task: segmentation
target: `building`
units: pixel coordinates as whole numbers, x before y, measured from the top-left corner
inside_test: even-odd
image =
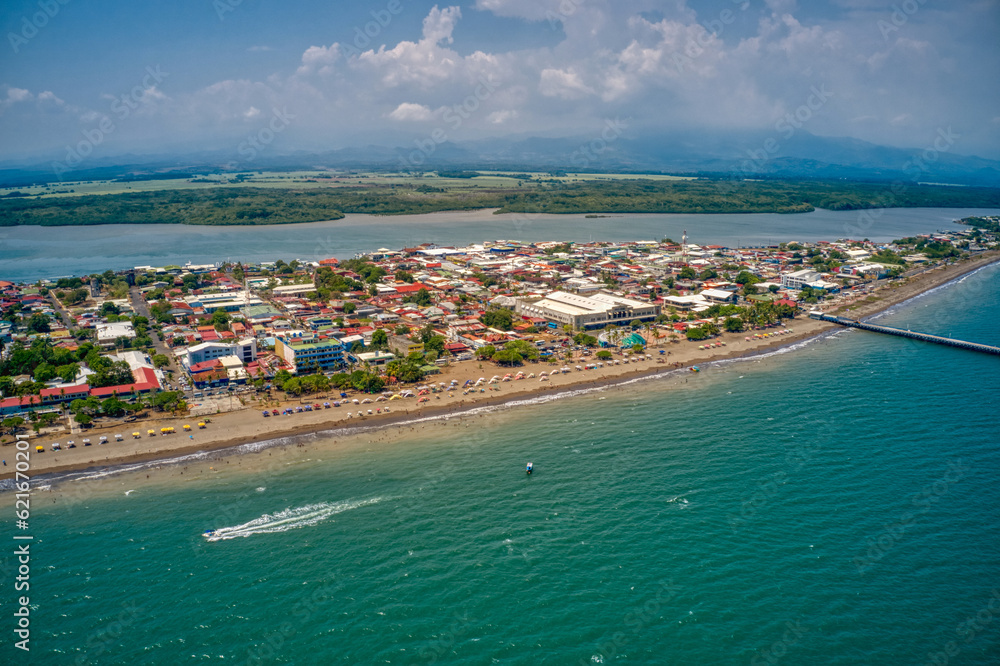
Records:
[[[118,338],[126,338],[130,340],[135,338],[134,328],[130,322],[118,322],[116,323],[102,323],[96,325],[97,340],[99,345],[103,347],[114,347]]]
[[[305,284],[297,284],[277,286],[272,289],[272,295],[276,297],[302,296],[316,291],[316,286],[312,283]]]
[[[234,343],[226,343],[218,341],[205,342],[188,348],[186,356],[186,365],[190,367],[207,361],[229,356],[235,356],[244,364],[253,362],[257,360],[257,347],[255,338],[247,338]]]
[[[332,338],[326,340],[311,342],[307,342],[300,338],[292,336],[278,337],[275,342],[275,353],[291,366],[291,371],[295,373],[302,372],[308,375],[317,370],[324,372],[338,370],[346,365],[345,359],[344,346],[339,340]]]
[[[395,355],[381,351],[372,351],[357,354],[356,357],[360,363],[366,363],[372,367],[380,367],[395,359]]]
[[[250,308],[265,304],[260,298],[246,291],[202,294],[185,297],[184,301],[192,308],[203,308],[205,312],[211,314],[218,310],[223,310],[229,312],[235,312],[245,308]]]
[[[423,353],[424,347],[423,342],[415,342],[404,336],[389,336],[388,343],[390,350],[401,353],[404,357],[412,353]]]
[[[717,289],[705,289],[698,295],[707,300],[716,303],[724,303],[733,304],[737,302],[738,297],[735,292]]]
[[[815,282],[820,280],[820,274],[812,269],[807,269],[797,271],[781,275],[781,283],[782,287],[790,289],[801,289],[811,282]]]
[[[637,319],[641,321],[654,320],[660,313],[660,305],[621,297],[605,292],[599,292],[586,296],[560,291],[553,291],[540,300],[519,299],[514,311],[524,316],[536,317],[570,326],[575,329],[601,328],[609,324],[618,324],[627,323]]]

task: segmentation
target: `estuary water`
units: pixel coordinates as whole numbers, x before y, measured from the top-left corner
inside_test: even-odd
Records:
[[[37,491],[32,505],[31,654],[15,653],[8,637],[0,648],[0,662],[44,664],[946,664],[1000,664],[1000,428],[1000,358],[855,330],[842,330],[785,353],[713,365],[689,373],[416,427],[398,441],[374,440],[366,445],[275,449],[183,476],[145,478],[143,473]],[[1000,266],[993,265],[883,314],[881,323],[1000,345]],[[15,563],[5,555],[5,590]]]
[[[836,211],[818,210],[805,214],[730,214],[708,215],[686,214],[637,214],[590,218],[580,215],[493,214],[491,210],[396,216],[350,215],[338,221],[270,226],[111,225],[78,227],[0,227],[0,280],[27,281],[151,265],[156,266],[212,263],[228,260],[249,262],[298,259],[314,261],[330,257],[347,258],[383,247],[393,249],[429,242],[445,245],[460,245],[500,239],[531,241],[562,240],[579,241],[680,239],[686,229],[691,243],[750,246],[787,241],[834,240],[838,238],[866,238],[883,242],[916,234],[958,228],[954,221],[968,216],[1000,214],[996,209],[886,209],[870,211]]]

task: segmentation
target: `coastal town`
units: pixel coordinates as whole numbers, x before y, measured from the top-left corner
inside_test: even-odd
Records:
[[[398,249],[381,248],[352,259],[148,267],[20,284],[0,281],[0,380],[3,445],[28,438],[37,452],[58,451],[113,441],[194,436],[224,414],[236,412],[245,420],[316,411],[342,418],[366,418],[447,397],[465,400],[525,379],[542,388],[557,375],[599,374],[609,369],[682,367],[726,347],[743,350],[791,336],[791,321],[806,311],[843,312],[878,297],[875,292],[939,267],[999,248],[1000,237],[991,231],[972,227],[883,243],[860,240],[779,243],[769,247],[735,248],[689,242],[688,238],[616,243],[524,242],[501,240],[457,248],[430,244]]]

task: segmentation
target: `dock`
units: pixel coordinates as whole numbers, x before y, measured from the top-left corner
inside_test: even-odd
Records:
[[[809,317],[817,320],[829,322],[852,328],[902,337],[974,351],[996,355],[1000,355],[1000,347],[971,342],[950,338],[902,329],[866,323],[856,320],[826,314],[819,312],[810,312]]]

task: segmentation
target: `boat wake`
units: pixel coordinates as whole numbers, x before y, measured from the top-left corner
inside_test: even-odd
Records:
[[[336,502],[332,503],[326,502],[288,509],[272,514],[267,514],[243,524],[208,531],[203,535],[210,542],[249,537],[253,535],[288,531],[314,525],[342,512],[378,503],[382,498],[377,497],[364,500]]]

